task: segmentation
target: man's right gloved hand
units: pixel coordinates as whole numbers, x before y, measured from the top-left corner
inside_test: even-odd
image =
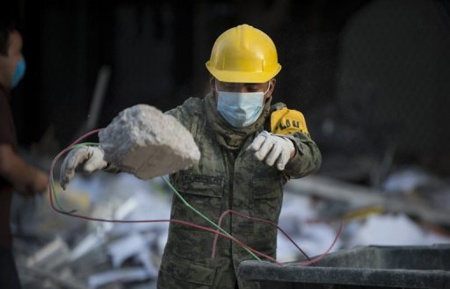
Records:
[[[80,147],[73,149],[66,157],[61,167],[60,176],[60,183],[61,187],[65,190],[68,184],[73,178],[75,173],[75,169],[84,164],[83,169],[86,172],[91,173],[95,171],[100,170],[107,167],[108,163],[104,159],[104,151],[100,147],[88,146],[80,146]]]

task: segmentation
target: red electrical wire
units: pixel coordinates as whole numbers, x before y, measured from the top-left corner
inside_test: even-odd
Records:
[[[53,190],[51,185],[49,185],[49,195],[51,206],[55,211],[61,214],[72,217],[92,221],[106,222],[115,223],[141,223],[164,222],[169,222],[182,224],[213,233],[216,233],[214,229],[209,228],[205,227],[181,220],[174,219],[166,220],[120,220],[108,219],[94,218],[63,211],[57,208],[54,203],[53,194]],[[56,156],[51,164],[50,173],[51,178],[53,178],[53,174],[54,168],[57,162],[61,156],[71,149],[71,147],[79,142],[83,139],[98,132],[98,131],[102,129],[98,129],[87,133],[79,138],[70,145]],[[250,250],[256,254],[265,258],[279,265],[283,265],[275,259],[269,256],[254,249],[235,238],[231,236],[226,235],[218,231],[218,234],[237,243],[241,246],[246,248]]]
[[[309,257],[296,243],[283,229],[276,224],[272,222],[267,220],[249,216],[232,210],[227,210],[222,213],[222,214],[219,219],[218,226],[220,227],[222,223],[224,217],[228,214],[234,214],[239,216],[253,221],[265,223],[275,227],[287,238],[291,241],[298,250],[310,261],[312,260]],[[218,235],[215,235],[213,245],[212,255],[211,258],[214,259],[215,255],[217,242],[218,238]],[[218,230],[215,232],[219,232]]]
[[[231,210],[227,210],[222,213],[219,219],[218,225],[221,226],[224,217],[228,214],[235,214],[243,218],[249,219],[254,221],[266,223],[276,227],[286,237],[291,241],[294,245],[308,260],[307,262],[304,262],[296,266],[301,267],[308,266],[316,263],[325,257],[332,249],[336,244],[342,232],[344,225],[342,221],[339,228],[334,240],[326,252],[311,260],[309,257],[283,229],[276,224],[270,221],[263,219],[253,217]],[[216,250],[218,235],[215,235],[213,245],[212,255],[211,258],[214,259]],[[215,233],[220,233],[217,229]]]
[[[344,222],[341,221],[339,229],[333,242],[326,252],[311,260],[297,265],[297,267],[302,267],[311,265],[316,263],[322,259],[330,252],[337,242],[342,232],[344,226]]]
[[[254,249],[237,239],[216,230],[198,225],[193,223],[181,220],[173,219],[165,220],[167,219],[155,220],[120,220],[110,219],[94,218],[60,210],[54,204],[52,185],[49,185],[49,195],[51,206],[55,211],[61,214],[72,217],[92,221],[115,223],[141,223],[164,222],[178,223],[205,231],[210,232],[215,234],[213,248],[212,258],[214,258],[216,249],[217,239],[219,235],[237,243],[241,246],[250,250],[256,254],[265,258],[279,265],[283,266],[283,264],[273,258]],[[266,223],[277,227],[296,247],[298,249],[302,252],[309,261],[303,263],[297,266],[307,266],[315,263],[322,259],[325,255],[329,253],[336,243],[343,229],[343,224],[341,221],[341,225],[334,241],[325,253],[311,260],[308,256],[293,240],[288,234],[277,225],[270,221],[249,216],[228,209],[227,211],[223,212],[219,220],[219,226],[220,226],[225,216],[230,213],[255,221]],[[52,162],[50,172],[51,181],[53,182],[53,173],[55,165],[62,155],[66,153],[75,145],[85,138],[99,132],[102,129],[96,129],[80,137],[57,155]]]

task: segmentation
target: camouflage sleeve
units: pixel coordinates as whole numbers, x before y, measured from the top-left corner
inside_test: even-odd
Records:
[[[291,178],[300,178],[305,176],[319,169],[322,162],[322,156],[318,147],[314,141],[311,138],[300,132],[298,132],[291,135],[287,135],[283,136],[286,137],[293,141],[296,149],[295,155],[287,164],[284,172]]]
[[[180,105],[163,113],[170,115],[174,117],[182,124],[186,127],[188,127],[189,118],[185,108],[184,109],[183,105]]]
[[[198,114],[198,113],[201,109],[201,101],[197,98],[188,98],[183,104],[165,112],[165,113],[174,117],[184,126],[192,133],[192,124],[194,119],[194,115]]]

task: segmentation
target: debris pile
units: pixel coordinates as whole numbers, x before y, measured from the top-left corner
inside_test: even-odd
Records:
[[[321,176],[311,176],[303,179],[290,181],[285,188],[284,201],[279,224],[310,257],[321,254],[326,251],[335,238],[341,220],[345,220],[345,229],[334,250],[370,245],[426,245],[450,242],[448,230],[450,223],[450,187],[447,182],[416,169],[393,172],[386,180],[382,188],[377,190]],[[48,289],[55,288],[79,289],[83,288],[124,289],[156,288],[157,273],[167,236],[169,223],[116,223],[90,222],[57,214],[51,208],[47,200],[27,200],[15,195],[13,210],[13,227],[15,234],[15,251],[20,275],[24,288]],[[140,180],[128,173],[110,174],[101,172],[85,177],[77,175],[68,190],[63,192],[57,187],[59,201],[66,211],[76,210],[77,214],[98,218],[128,220],[170,219],[171,191],[162,180],[157,178],[150,181]],[[303,259],[302,255],[283,235],[279,234],[277,259],[284,262]],[[211,234],[205,233],[205,237],[212,238]]]
[[[13,225],[16,232],[15,248],[21,280],[24,288],[156,288],[156,280],[159,264],[167,237],[168,223],[135,223],[129,224],[119,223],[89,222],[57,214],[51,209],[48,200],[39,204],[34,213],[22,215],[22,221]],[[140,180],[129,174],[117,174],[98,173],[86,178],[76,176],[67,191],[57,190],[61,205],[70,211],[75,209],[77,214],[106,219],[127,220],[140,220],[169,219],[171,196],[163,181],[156,179],[149,181]],[[17,197],[15,201],[17,207],[28,200]],[[79,206],[88,198],[87,206]],[[30,222],[25,228],[19,224]],[[133,284],[127,287],[122,284]],[[45,228],[44,232],[39,230]]]

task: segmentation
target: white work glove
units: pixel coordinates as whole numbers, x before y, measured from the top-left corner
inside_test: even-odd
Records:
[[[270,166],[273,166],[276,162],[278,170],[282,171],[295,152],[295,148],[293,142],[289,139],[279,135],[272,134],[266,131],[264,131],[259,134],[247,148],[246,150],[249,151],[254,152],[254,156],[259,160],[263,162],[265,158],[265,163]]]
[[[60,183],[61,187],[65,190],[68,184],[73,178],[75,173],[75,169],[84,163],[83,171],[90,173],[105,168],[108,164],[104,159],[104,152],[101,148],[93,146],[80,146],[80,147],[73,149],[66,157],[61,167],[60,174]]]

